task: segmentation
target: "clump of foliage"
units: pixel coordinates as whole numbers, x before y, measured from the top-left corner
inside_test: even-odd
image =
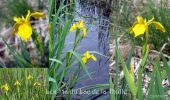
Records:
[[[9,69],[4,68],[0,70],[0,79],[2,80],[0,83],[0,96],[2,100],[10,100],[8,99],[15,100],[29,100],[27,99],[36,100],[47,100],[49,99],[47,94],[48,88],[48,83],[47,76],[48,78],[47,72],[48,70],[44,68],[32,68],[28,69],[16,68],[7,68]]]
[[[5,24],[7,26],[11,26],[13,23],[14,25],[13,20],[13,16],[17,16],[26,15],[28,10],[32,10],[32,8],[29,4],[27,0],[16,0],[18,1],[14,0],[10,0],[6,1],[0,1],[4,3],[2,4],[1,5],[2,8],[0,10],[0,17],[1,21],[0,24]]]

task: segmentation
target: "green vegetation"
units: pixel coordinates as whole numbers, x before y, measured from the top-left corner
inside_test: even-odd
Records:
[[[111,83],[111,89],[112,87],[115,91],[122,90],[127,91],[127,94],[112,94],[111,96],[111,100],[142,100],[146,99],[151,100],[160,100],[169,99],[168,95],[169,85],[165,86],[162,85],[162,81],[168,78],[168,82],[169,80],[169,71],[170,65],[165,56],[162,52],[162,46],[167,43],[168,45],[169,41],[169,35],[170,37],[169,30],[169,13],[168,13],[170,9],[167,6],[166,0],[161,0],[156,6],[156,3],[152,0],[148,0],[146,4],[140,4],[134,8],[132,4],[127,0],[124,2],[118,1],[114,0],[117,1],[113,7],[113,14],[110,18],[112,22],[111,25],[113,28],[112,34],[114,37],[115,42],[116,66],[114,67],[116,72],[115,73],[114,79]],[[134,27],[136,24],[132,26],[135,21],[137,16],[142,16],[147,21],[154,17],[154,21],[160,22],[164,27],[166,31],[165,32],[159,31],[160,27],[155,29],[156,24],[150,24],[148,28],[150,30],[149,31],[142,35],[141,35],[134,37],[135,32],[132,35],[130,32],[130,26]],[[127,42],[133,44],[126,60],[124,59],[122,54],[120,52],[119,46],[121,45],[118,40],[119,35],[120,36],[123,35],[123,38],[120,38],[125,42]],[[141,60],[141,62],[137,71],[131,70],[131,62],[135,55],[134,51],[135,47],[136,46],[141,46],[141,58],[137,58]],[[124,73],[124,77],[120,81],[118,77],[120,69],[119,68],[119,64],[120,64]],[[158,55],[154,59],[150,59],[149,57],[154,55],[150,55],[153,51],[151,50],[157,50]],[[144,80],[145,75],[146,76],[150,78],[149,84],[148,82],[148,87],[143,87],[147,85],[144,81]],[[148,72],[146,69],[150,64],[152,71]],[[169,52],[164,52],[165,54],[169,54]],[[139,31],[141,27],[136,30],[137,31]],[[137,74],[135,76],[135,78],[133,74]],[[133,68],[138,67],[133,65],[133,66],[135,67]],[[120,2],[121,2],[122,5],[120,5]],[[145,91],[144,93],[144,89],[146,89]]]
[[[83,77],[90,78],[92,77],[91,76],[87,69],[85,63],[90,59],[94,59],[92,60],[96,61],[96,59],[90,50],[88,53],[84,54],[83,55],[78,53],[77,47],[81,40],[85,38],[86,34],[86,29],[84,26],[84,21],[80,19],[77,23],[73,23],[73,20],[76,13],[75,14],[74,6],[74,2],[71,0],[69,4],[65,4],[64,0],[61,1],[59,8],[56,8],[56,0],[52,0],[48,2],[49,8],[49,14],[50,30],[49,35],[50,33],[49,40],[49,59],[50,63],[49,70],[50,91],[54,93],[50,95],[52,100],[62,98],[71,99],[73,96],[70,91],[75,88],[76,84],[84,78],[80,78],[80,72],[85,71],[86,73]],[[66,42],[66,38],[69,34],[73,34],[72,31],[74,31],[75,29],[75,39],[74,43],[73,48],[72,48],[68,50],[64,50]],[[93,86],[83,87],[82,88],[83,90],[104,89],[109,88],[109,84],[97,84]],[[93,96],[96,94],[91,94],[87,97],[81,97],[86,99],[91,96]],[[72,6],[73,12],[68,10]],[[63,91],[68,91],[65,93],[61,92]]]
[[[44,68],[45,69],[37,68],[23,68],[25,69],[19,68],[4,68],[0,69],[0,77],[0,96],[2,100],[29,100],[27,99],[36,100],[47,100],[49,99],[47,94],[46,94],[48,90],[48,70]],[[4,87],[5,83],[7,85]]]

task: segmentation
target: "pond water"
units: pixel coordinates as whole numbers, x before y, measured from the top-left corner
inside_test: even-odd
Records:
[[[78,88],[91,85],[100,84],[108,84],[109,82],[109,73],[108,75],[109,67],[109,41],[108,32],[109,24],[109,20],[108,16],[104,16],[102,13],[102,9],[99,8],[94,5],[89,4],[85,3],[80,3],[82,2],[78,1],[76,3],[76,10],[77,14],[74,21],[77,22],[79,18],[80,19],[83,19],[87,28],[87,35],[80,43],[78,47],[78,51],[81,55],[82,54],[87,51],[95,51],[100,53],[108,57],[105,57],[97,54],[93,54],[97,57],[97,62],[95,62],[92,60],[89,61],[86,66],[89,72],[90,73],[91,73],[92,80],[87,76],[85,79],[84,76],[77,85],[76,84],[76,88]],[[66,46],[67,48],[68,49],[72,47],[71,43],[74,41],[75,33],[72,33],[68,35],[66,41],[68,45]],[[82,76],[87,73],[83,71],[80,76],[80,79],[81,79],[81,75]]]

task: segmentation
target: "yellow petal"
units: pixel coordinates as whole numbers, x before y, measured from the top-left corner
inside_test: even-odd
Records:
[[[18,29],[18,34],[24,41],[28,41],[29,37],[30,38],[32,34],[32,28],[30,24],[31,23],[24,22],[21,24],[20,25]]]
[[[18,23],[20,21],[19,18],[18,18],[14,16],[13,20]]]
[[[148,20],[147,23],[149,25],[154,21],[154,17],[151,18],[153,19]]]
[[[26,78],[29,80],[33,79],[33,76],[30,75]]]
[[[91,58],[95,61],[97,61],[97,58],[93,55],[91,55]]]
[[[143,24],[136,24],[132,29],[132,30],[134,33],[135,37],[139,36],[140,35],[144,34],[144,33],[146,29],[145,25]]]
[[[70,29],[71,33],[72,32],[77,28],[76,25],[77,24],[73,24]]]
[[[133,27],[138,23],[136,22],[132,23],[134,24],[129,28],[130,33],[133,33],[133,29],[132,31]]]
[[[30,19],[30,10],[28,10],[28,13],[26,17],[26,21],[29,21]]]
[[[137,22],[140,23],[144,23],[144,19],[140,16],[137,16]]]
[[[15,35],[18,31],[19,24],[17,23],[15,23],[13,27],[13,34]]]
[[[9,90],[9,88],[8,84],[6,84],[2,86],[1,89],[5,89],[3,90],[7,91]]]
[[[83,57],[82,60],[85,65],[87,62],[87,58],[85,57]]]
[[[78,29],[82,29],[84,26],[84,21],[82,19],[80,22],[79,20],[76,24]]]
[[[30,16],[35,18],[36,19],[40,17],[45,18],[45,14],[38,12],[34,12],[36,13],[32,13]]]
[[[87,58],[87,59],[91,59],[89,58],[91,57],[89,52],[87,50],[86,53],[85,52],[83,56]]]
[[[21,20],[25,21],[25,19],[23,15],[21,19]]]
[[[19,81],[15,81],[14,86],[19,85],[21,85]]]
[[[86,28],[84,26],[83,31],[83,36],[86,37]]]
[[[37,82],[36,83],[35,81],[34,86],[41,86],[41,83]]]
[[[162,32],[166,32],[165,28],[164,27],[161,23],[157,22],[153,22],[154,25],[156,29],[158,29],[162,31]]]
[[[17,23],[21,23],[23,20],[20,18],[18,18],[14,16],[13,20]]]

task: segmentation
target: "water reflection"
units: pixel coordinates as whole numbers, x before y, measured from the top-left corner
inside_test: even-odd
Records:
[[[87,37],[83,39],[80,43],[78,48],[78,52],[82,54],[86,51],[96,51],[104,55],[108,56],[109,54],[108,33],[108,29],[109,25],[108,16],[104,16],[101,9],[94,5],[84,4],[85,3],[76,2],[76,10],[77,14],[75,17],[75,22],[79,20],[77,19],[83,19],[85,22],[85,26],[86,26],[88,30],[87,33]],[[90,73],[92,73],[91,76],[93,80],[89,79],[89,77],[88,76],[84,77],[85,72],[83,71],[80,76],[80,81],[76,86],[77,88],[86,86],[91,85],[107,83],[109,83],[109,76],[108,72],[109,66],[109,62],[108,58],[104,57],[100,55],[95,54],[95,55],[97,58],[97,62],[93,62],[91,59],[87,64],[87,68]],[[74,46],[70,44],[74,41],[74,37],[75,35],[76,34],[72,33],[67,37],[67,43],[71,43],[68,45],[67,44],[67,49],[71,48]]]

